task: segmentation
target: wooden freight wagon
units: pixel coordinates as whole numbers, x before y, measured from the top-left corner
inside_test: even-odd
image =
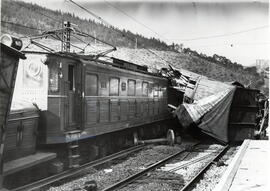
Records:
[[[11,111],[8,117],[7,124],[5,144],[4,151],[4,160],[5,162],[13,160],[33,154],[36,152],[36,142],[37,132],[38,120],[39,116],[37,110],[33,108],[34,109],[28,109],[13,111]]]
[[[39,115],[36,109],[31,109],[10,111],[12,98],[16,79],[19,58],[27,58],[19,51],[22,46],[22,41],[8,35],[4,35],[1,37],[0,70],[0,144],[0,189],[8,183],[5,180],[7,176],[11,177],[18,172],[48,161],[57,157],[55,153],[40,152],[36,153],[36,130],[37,128]],[[15,181],[11,181],[10,185],[14,186],[18,181],[15,177]]]
[[[232,141],[242,141],[245,139],[254,139],[255,137],[255,131],[258,130],[257,117],[258,112],[259,110],[257,97],[259,93],[259,90],[237,87],[235,91],[230,111],[228,127],[228,132],[229,140]]]

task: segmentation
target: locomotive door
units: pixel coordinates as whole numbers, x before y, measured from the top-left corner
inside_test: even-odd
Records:
[[[66,115],[66,120],[68,124],[66,125],[66,129],[67,131],[78,130],[82,129],[82,115],[83,117],[82,110],[82,67],[81,63],[69,63],[68,66],[67,71],[66,86],[67,92],[67,106],[68,104]]]

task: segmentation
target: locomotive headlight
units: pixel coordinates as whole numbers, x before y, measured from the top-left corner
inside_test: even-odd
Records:
[[[7,34],[5,34],[1,36],[0,39],[1,43],[6,45],[7,46],[14,48],[17,50],[21,50],[22,46],[22,41],[19,39]]]
[[[5,34],[1,36],[1,43],[6,45],[7,46],[11,47],[12,43],[12,39],[10,35]]]

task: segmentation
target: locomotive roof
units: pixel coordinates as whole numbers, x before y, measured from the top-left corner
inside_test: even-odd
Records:
[[[111,61],[103,60],[99,58],[95,58],[97,57],[93,55],[82,55],[71,53],[58,53],[56,54],[52,53],[48,53],[48,57],[53,57],[57,59],[65,58],[68,59],[76,60],[81,62],[94,61],[94,62],[109,65],[118,68],[119,68],[135,72],[151,75],[162,78],[166,78],[165,77],[157,73],[153,73],[147,71],[148,67],[132,63],[127,61],[112,57],[105,57],[103,58],[111,59]]]

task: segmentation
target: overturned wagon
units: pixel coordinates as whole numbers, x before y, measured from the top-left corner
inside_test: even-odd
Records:
[[[198,127],[205,133],[224,143],[236,141],[241,141],[245,139],[254,139],[257,131],[259,130],[258,118],[259,114],[259,109],[258,100],[259,90],[245,88],[240,84],[235,82],[233,83],[224,83],[204,78],[200,78],[192,91],[188,91],[185,96],[188,96],[194,102],[190,103],[183,103],[176,109],[175,113],[183,127],[187,127],[194,125]]]

